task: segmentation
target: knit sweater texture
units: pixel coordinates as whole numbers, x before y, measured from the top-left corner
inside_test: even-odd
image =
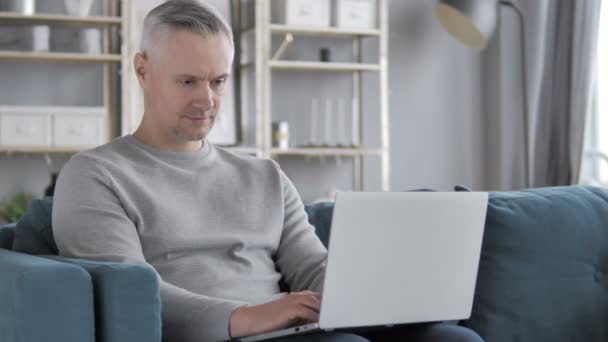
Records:
[[[62,170],[56,186],[53,210],[53,233],[61,255],[103,261],[150,264],[160,277],[164,341],[216,341],[229,339],[229,317],[239,306],[260,304],[280,298],[279,280],[283,278],[292,291],[321,291],[327,253],[308,221],[303,204],[294,186],[274,161],[236,154],[205,142],[202,149],[192,152],[169,152],[156,149],[128,134],[94,150],[75,154]]]

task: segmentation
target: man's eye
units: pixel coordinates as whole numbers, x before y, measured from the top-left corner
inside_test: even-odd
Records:
[[[186,80],[182,80],[181,83],[186,86],[192,86],[196,85],[196,80],[188,79]]]
[[[226,83],[226,79],[219,79],[214,81],[214,85],[217,87],[221,87],[222,86]]]

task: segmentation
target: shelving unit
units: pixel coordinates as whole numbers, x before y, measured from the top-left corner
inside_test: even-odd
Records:
[[[119,63],[122,57],[118,54],[103,54],[95,55],[91,54],[73,53],[45,52],[32,52],[10,51],[0,51],[0,60],[24,61],[33,62],[64,62],[71,63],[69,62],[86,63]]]
[[[120,25],[122,24],[122,18],[115,16],[89,16],[83,17],[67,15],[51,14],[41,14],[27,15],[11,12],[0,12],[0,19],[3,23],[20,24],[68,24],[72,25],[95,26]]]
[[[73,154],[89,148],[91,148],[87,146],[82,147],[66,148],[45,148],[23,147],[0,147],[0,153],[11,154],[19,153],[30,154],[51,154],[49,153],[58,154]]]
[[[356,148],[344,147],[340,148],[332,147],[327,147],[325,148],[291,148],[287,150],[273,148],[269,153],[273,156],[279,156],[283,155],[287,156],[291,155],[292,156],[354,156],[377,155],[382,155],[382,149],[370,149]]]
[[[256,0],[253,5],[255,6],[255,24],[240,31],[241,51],[248,50],[244,43],[249,35],[255,35],[255,57],[253,61],[245,60],[240,61],[243,78],[241,82],[241,102],[242,106],[241,125],[244,143],[255,145],[252,148],[259,157],[276,158],[283,156],[322,157],[331,156],[353,158],[354,190],[364,190],[364,164],[366,157],[373,156],[379,157],[381,161],[381,189],[387,192],[390,187],[389,172],[388,85],[387,67],[388,63],[388,25],[387,0],[377,0],[378,29],[353,29],[330,27],[319,28],[271,23],[271,0]],[[279,149],[272,147],[272,115],[271,111],[272,99],[271,87],[273,73],[284,70],[352,73],[353,94],[355,99],[359,130],[357,141],[363,141],[363,123],[362,103],[363,73],[372,72],[379,73],[379,87],[378,91],[380,106],[378,113],[381,141],[380,146],[375,147],[365,146],[354,146],[341,147],[335,146],[295,147],[287,149]],[[287,34],[315,37],[335,37],[353,40],[352,62],[346,63],[281,60],[272,60],[271,38]],[[371,38],[379,40],[378,64],[362,63],[362,38]],[[255,74],[255,108],[252,115],[247,107],[249,92],[247,88],[247,73]],[[248,3],[238,1],[238,12],[239,22],[243,23],[246,15],[242,8]],[[250,123],[255,127],[255,142],[247,134]]]
[[[35,25],[76,26],[85,28],[92,27],[100,29],[102,50],[100,54],[93,54],[74,52],[39,52],[0,50],[0,63],[7,61],[25,63],[78,63],[101,64],[103,68],[103,104],[106,129],[106,141],[111,140],[116,134],[115,123],[117,122],[118,108],[117,73],[113,71],[113,66],[118,65],[116,70],[120,70],[122,55],[122,46],[121,37],[124,36],[123,30],[127,22],[125,17],[119,14],[125,11],[119,7],[131,0],[102,0],[102,16],[73,16],[69,15],[36,13],[32,15],[27,15],[11,12],[0,12],[0,22],[5,25],[31,26]],[[56,147],[52,145],[48,146],[19,146],[12,144],[10,145],[0,145],[0,152],[7,153],[74,153],[93,146],[84,146]],[[54,107],[48,106],[49,110]]]
[[[329,27],[321,29],[302,26],[293,26],[281,24],[269,24],[269,30],[275,34],[283,34],[290,33],[296,35],[314,36],[317,37],[325,36],[342,37],[379,37],[381,34],[381,30],[377,29],[353,29]]]
[[[268,66],[273,69],[294,70],[306,70],[329,71],[360,72],[358,71],[380,71],[380,65],[359,63],[346,63],[324,62],[315,62],[293,61],[269,61]]]

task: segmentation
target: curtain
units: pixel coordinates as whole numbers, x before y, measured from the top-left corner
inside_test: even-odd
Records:
[[[485,136],[486,188],[497,190],[510,190],[519,188],[564,185],[578,183],[585,131],[585,123],[592,106],[595,58],[600,0],[540,0],[519,2],[523,14],[526,51],[526,87],[522,87],[521,64],[521,46],[519,17],[507,6],[499,6],[499,24],[491,44],[484,54],[483,99]],[[528,109],[527,126],[524,121],[523,92],[525,88],[528,96]],[[524,129],[528,126],[528,152],[529,160],[526,171]]]

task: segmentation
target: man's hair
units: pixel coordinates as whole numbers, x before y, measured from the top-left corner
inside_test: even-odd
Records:
[[[212,7],[201,3],[195,0],[169,0],[151,10],[145,18],[140,48],[142,52],[149,52],[157,42],[161,39],[161,34],[166,32],[170,29],[182,29],[201,34],[204,37],[213,34],[221,33],[225,34],[234,48],[232,29],[230,27],[218,12]]]

